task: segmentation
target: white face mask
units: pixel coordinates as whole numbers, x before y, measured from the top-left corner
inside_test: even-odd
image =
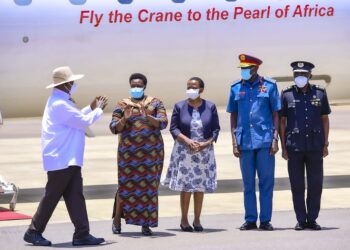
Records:
[[[70,95],[74,94],[77,90],[77,84],[75,83],[71,86],[70,93],[69,91]]]
[[[187,97],[192,100],[194,100],[198,98],[200,94],[199,93],[199,89],[188,89],[186,92]]]
[[[297,76],[299,77],[295,77],[294,81],[297,86],[297,87],[301,88],[305,87],[305,86],[308,82],[308,78],[304,76]]]

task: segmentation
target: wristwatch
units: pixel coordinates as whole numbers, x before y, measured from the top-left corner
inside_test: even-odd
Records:
[[[328,147],[329,146],[329,142],[327,142],[329,141],[325,142],[325,146]]]

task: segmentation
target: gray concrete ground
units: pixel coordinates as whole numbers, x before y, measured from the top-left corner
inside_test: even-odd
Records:
[[[108,126],[112,114],[106,114],[92,129],[97,136],[86,140],[85,162],[83,172],[86,198],[92,233],[105,237],[110,243],[100,249],[139,249],[257,249],[349,249],[350,213],[350,146],[350,106],[332,106],[329,154],[325,161],[324,173],[325,177],[321,214],[318,222],[326,228],[322,232],[295,232],[292,228],[295,224],[295,219],[289,186],[286,162],[281,158],[280,151],[276,157],[276,186],[274,194],[274,211],[273,222],[277,230],[273,232],[241,232],[236,229],[243,221],[243,195],[241,191],[241,177],[238,160],[233,157],[229,128],[229,117],[221,107],[219,113],[222,129],[218,142],[215,146],[219,187],[216,193],[205,196],[202,223],[209,230],[200,234],[187,234],[179,231],[179,196],[163,187],[160,191],[160,226],[156,231],[155,236],[150,238],[140,237],[139,228],[132,226],[124,226],[123,229],[126,233],[121,236],[112,235],[110,229],[113,196],[117,182],[117,170],[116,159],[117,137],[109,133]],[[17,212],[31,215],[35,212],[46,182],[46,174],[42,169],[40,149],[40,128],[41,118],[5,119],[4,125],[0,127],[0,175],[20,187],[19,203],[16,208]],[[55,243],[54,248],[70,248],[70,238],[73,230],[64,203],[60,201],[51,219],[45,235]],[[0,221],[0,250],[15,249],[30,249],[22,240],[22,234],[29,223],[28,219],[17,221]],[[167,129],[163,133],[166,154],[163,175],[168,167],[173,141]],[[0,196],[0,207],[7,207],[11,196]],[[190,216],[194,212],[191,205]]]
[[[93,234],[105,237],[107,244],[96,247],[88,247],[88,249],[165,249],[169,250],[174,249],[248,249],[293,250],[297,249],[342,250],[349,249],[350,241],[350,225],[349,223],[350,209],[332,210],[323,210],[321,214],[323,229],[322,231],[294,231],[294,215],[289,212],[275,212],[273,218],[275,229],[273,232],[266,232],[257,230],[242,232],[237,229],[242,221],[242,215],[238,214],[218,215],[211,215],[203,216],[202,222],[205,227],[205,231],[201,233],[188,233],[182,232],[179,228],[179,222],[177,217],[166,217],[160,219],[160,227],[153,229],[154,233],[153,237],[145,237],[141,235],[139,226],[123,225],[121,235],[113,235],[110,229],[111,225],[111,221],[100,221],[91,223],[91,230]],[[23,242],[21,238],[26,228],[25,226],[20,226],[0,228],[0,235],[1,249],[65,249],[77,248],[71,246],[71,236],[73,232],[73,226],[69,223],[62,223],[60,224],[48,225],[45,235],[48,239],[52,240],[53,246],[50,248],[34,247]]]

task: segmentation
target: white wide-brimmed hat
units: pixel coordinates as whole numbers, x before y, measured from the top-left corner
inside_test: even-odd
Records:
[[[54,68],[53,75],[53,83],[52,83],[46,87],[48,89],[53,88],[62,84],[73,81],[78,80],[84,77],[84,75],[82,74],[74,75],[70,67],[66,66],[62,66],[55,69]]]

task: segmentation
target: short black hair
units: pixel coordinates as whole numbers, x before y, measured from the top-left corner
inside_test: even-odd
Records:
[[[131,81],[137,79],[141,79],[145,87],[146,87],[147,83],[147,79],[146,76],[140,73],[133,73],[129,78],[129,83],[131,83]]]
[[[188,80],[190,81],[194,80],[199,82],[200,88],[204,88],[205,85],[203,80],[201,78],[197,77],[192,77]]]

